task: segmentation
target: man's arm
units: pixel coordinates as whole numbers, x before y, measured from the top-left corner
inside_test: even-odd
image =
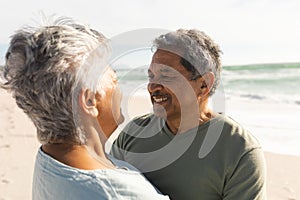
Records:
[[[228,177],[224,187],[223,195],[223,199],[226,200],[238,199],[241,200],[266,200],[266,167],[263,152],[261,148],[255,148],[243,155],[240,160],[236,168],[233,172],[230,177]]]

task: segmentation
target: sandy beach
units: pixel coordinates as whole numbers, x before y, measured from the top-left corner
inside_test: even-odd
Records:
[[[33,170],[35,157],[39,144],[36,138],[35,129],[33,125],[27,117],[16,105],[10,94],[8,94],[4,91],[0,89],[0,156],[1,160],[0,165],[0,200],[31,199],[31,187]],[[297,119],[293,113],[300,113],[300,106],[295,106],[280,108],[276,104],[249,102],[244,100],[228,99],[227,101],[226,112],[245,125],[253,132],[259,134],[262,132],[268,132],[276,130],[285,132],[288,125],[294,124],[294,130],[298,131],[293,119]],[[300,199],[300,175],[299,171],[300,161],[300,156],[286,155],[268,152],[266,150],[265,155],[267,164],[267,191],[268,199],[273,200],[293,200]],[[124,98],[125,109],[123,111],[128,119],[139,114],[149,112],[149,102],[144,98]],[[286,115],[290,116],[288,124],[278,123],[285,119]],[[267,150],[272,149],[272,145],[268,146],[268,142],[260,142],[265,146]],[[268,135],[265,135],[260,138],[264,140],[268,139]],[[119,128],[114,134],[111,140],[118,134]],[[284,137],[279,139],[284,143]],[[277,114],[280,109],[280,115]],[[299,143],[300,141],[294,141]]]

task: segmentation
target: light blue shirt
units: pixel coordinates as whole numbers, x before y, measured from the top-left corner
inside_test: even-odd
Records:
[[[43,152],[40,147],[36,159],[33,180],[33,187],[32,200],[75,200],[112,199],[133,200],[138,199],[145,200],[162,199],[166,200],[170,198],[161,194],[150,184],[143,175],[128,163],[109,157],[112,162],[118,167],[116,169],[82,170],[68,166],[54,159]]]

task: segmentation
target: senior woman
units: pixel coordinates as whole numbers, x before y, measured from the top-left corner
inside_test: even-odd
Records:
[[[116,73],[106,65],[109,54],[109,48],[106,38],[101,34],[84,25],[79,24],[67,19],[55,21],[52,25],[21,29],[13,35],[6,56],[6,61],[3,73],[4,80],[2,87],[12,92],[17,104],[28,116],[36,126],[38,138],[42,145],[37,154],[33,180],[33,199],[144,199],[168,199],[168,197],[161,194],[134,168],[125,162],[114,159],[105,153],[104,146],[107,139],[123,120],[123,116],[120,107],[121,95],[117,85]]]

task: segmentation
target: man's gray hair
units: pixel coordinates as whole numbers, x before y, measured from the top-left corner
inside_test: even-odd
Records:
[[[11,38],[10,45],[5,58],[6,60],[3,72],[4,81],[1,84],[2,88],[6,89],[12,92],[17,104],[29,117],[33,122],[37,129],[37,134],[39,141],[43,144],[60,142],[74,144],[86,144],[86,139],[78,124],[74,120],[74,116],[78,113],[73,113],[72,105],[72,98],[74,98],[74,92],[79,83],[85,82],[85,80],[77,80],[85,77],[78,74],[79,69],[86,65],[86,61],[91,53],[95,51],[99,45],[106,46],[107,42],[106,38],[101,34],[85,25],[77,23],[70,19],[64,18],[60,18],[49,25],[36,28],[30,27],[24,28],[16,32]],[[94,66],[98,63],[94,62],[92,68],[101,66]],[[101,76],[101,74],[96,75]]]
[[[219,84],[220,80],[221,66],[221,61],[220,57],[221,51],[218,45],[207,35],[203,32],[198,30],[193,29],[191,30],[179,29],[178,31],[172,32],[167,33],[160,36],[154,40],[153,45],[156,49],[160,49],[168,51],[178,55],[181,57],[181,63],[188,71],[192,72],[193,78],[194,79],[203,75],[207,72],[213,72],[215,77],[215,81],[213,87],[211,88],[210,95],[214,93]]]

